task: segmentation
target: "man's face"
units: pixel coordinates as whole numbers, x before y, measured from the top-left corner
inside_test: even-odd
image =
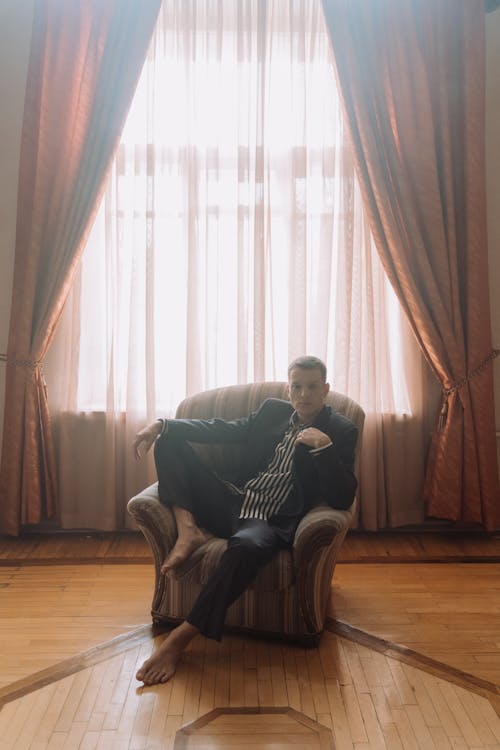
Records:
[[[324,382],[319,369],[305,369],[297,367],[292,369],[289,376],[288,389],[289,398],[298,415],[301,422],[310,422],[317,415],[324,405],[324,400],[329,390],[329,384]]]

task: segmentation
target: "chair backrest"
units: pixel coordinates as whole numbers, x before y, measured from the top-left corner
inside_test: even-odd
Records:
[[[271,397],[288,400],[286,382],[261,382],[248,384],[227,386],[201,392],[185,399],[179,404],[176,414],[176,418],[196,418],[203,419],[216,417],[231,419],[246,416],[256,410],[264,400]],[[240,462],[242,457],[242,446],[224,445],[215,446],[195,446],[198,453],[217,471],[223,473]],[[331,390],[327,396],[326,401],[334,410],[347,417],[359,428],[359,438],[357,448],[358,457],[365,415],[361,406],[347,396]]]

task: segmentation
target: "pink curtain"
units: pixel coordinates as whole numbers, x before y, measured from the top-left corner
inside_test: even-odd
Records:
[[[331,38],[335,64],[363,195],[380,257],[414,332],[442,387],[442,408],[429,453],[424,495],[430,516],[483,525],[488,531],[500,527],[500,499],[495,439],[492,361],[498,352],[492,349],[488,284],[484,148],[484,5],[482,0],[322,0]]]
[[[38,0],[35,4],[32,46],[25,102],[18,198],[18,213],[11,320],[8,348],[3,449],[0,484],[0,529],[1,533],[18,534],[21,524],[36,523],[57,513],[57,493],[50,421],[41,364],[53,336],[69,290],[75,269],[100,199],[105,177],[142,65],[161,2],[157,0]]]

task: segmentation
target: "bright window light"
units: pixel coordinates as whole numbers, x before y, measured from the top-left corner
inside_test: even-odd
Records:
[[[362,219],[352,225],[352,203],[360,201],[343,128],[329,45],[320,3],[266,3],[268,16],[265,31],[250,19],[243,30],[237,26],[238,2],[197,4],[196,28],[179,27],[178,16],[186,10],[173,0],[165,2],[109,177],[106,192],[82,261],[78,411],[115,410],[150,415],[171,414],[184,395],[203,389],[252,380],[284,380],[289,359],[306,351],[323,357],[334,374],[334,386],[359,397],[359,382],[352,388],[347,379],[353,336],[363,337],[363,253],[375,254]],[[374,293],[385,307],[387,346],[394,378],[391,400],[384,408],[404,413],[409,410],[403,372],[399,305],[383,275]],[[231,19],[227,28],[213,28],[209,9],[221,6]],[[349,301],[341,289],[353,278],[357,290]],[[347,259],[345,236],[355,239]]]

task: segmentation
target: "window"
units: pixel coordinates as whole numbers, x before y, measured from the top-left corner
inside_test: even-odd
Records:
[[[83,257],[79,289],[72,302],[79,310],[78,384],[72,408],[78,411],[130,411],[142,415],[171,414],[185,394],[230,383],[285,379],[288,360],[302,353],[316,354],[326,361],[334,387],[382,411],[408,412],[410,407],[405,385],[401,311],[378,260],[363,209],[343,124],[321,2],[186,2],[165,0],[145,66],[110,174],[100,211]]]

